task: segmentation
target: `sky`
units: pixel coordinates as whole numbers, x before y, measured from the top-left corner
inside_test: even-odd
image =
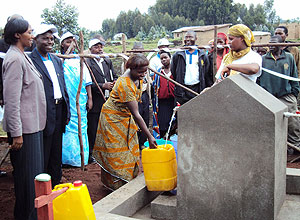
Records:
[[[102,21],[107,18],[115,18],[119,15],[120,11],[124,11],[133,10],[137,8],[143,13],[148,11],[149,6],[155,5],[156,0],[111,0],[107,1],[101,0],[65,0],[66,3],[77,7],[79,14],[78,22],[80,26],[93,30],[100,30],[101,28]],[[0,27],[4,27],[7,21],[7,17],[13,14],[20,14],[30,23],[33,28],[39,25],[42,21],[41,16],[43,9],[50,8],[56,4],[56,0],[39,1],[37,0],[14,0],[13,3],[9,1],[2,1],[1,6]],[[299,12],[300,0],[274,0],[274,7],[278,15],[283,19],[290,19],[300,17]],[[262,3],[264,0],[234,0],[234,2],[244,3],[248,6],[250,2],[255,4]]]

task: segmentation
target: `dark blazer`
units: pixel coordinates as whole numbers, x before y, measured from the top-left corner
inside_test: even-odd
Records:
[[[102,62],[104,74],[101,70],[99,66],[93,58],[90,58],[86,60],[91,69],[93,73],[98,84],[105,94],[105,90],[101,88],[105,82],[105,78],[108,82],[112,82],[114,81],[118,78],[115,73],[113,67],[111,60],[108,58],[104,58],[104,61]],[[92,86],[92,91],[93,107],[90,111],[90,113],[99,113],[101,110],[103,103],[104,105],[104,100],[98,88],[94,82],[94,80]],[[112,72],[112,76],[111,78],[111,74]]]
[[[44,136],[48,136],[53,134],[55,128],[56,116],[56,110],[54,96],[53,88],[53,84],[50,76],[45,65],[44,64],[36,48],[35,48],[29,56],[38,70],[42,74],[44,81],[44,87],[46,96],[47,106],[47,121],[46,126],[43,132]],[[49,55],[54,65],[58,79],[59,84],[63,99],[64,99],[63,118],[64,123],[63,124],[63,132],[65,131],[65,127],[70,118],[70,110],[69,97],[67,91],[65,82],[62,62],[59,58],[52,54]]]
[[[203,50],[198,50],[198,55],[199,77],[199,82],[200,80],[198,92],[199,91],[200,92],[207,87],[211,86],[211,78],[212,74],[209,71],[211,70],[210,65],[211,65],[209,61],[208,57],[204,52]],[[172,57],[171,68],[171,72],[173,76],[174,80],[184,85],[184,81],[186,72],[186,58],[185,51],[177,51]],[[184,89],[178,86],[175,86],[175,92],[174,90],[175,97],[183,97],[185,93]]]

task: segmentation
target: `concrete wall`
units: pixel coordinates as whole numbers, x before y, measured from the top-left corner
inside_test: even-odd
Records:
[[[283,112],[287,110],[286,106],[252,81],[240,75],[236,75],[228,78],[204,93],[196,97],[181,107],[178,113],[178,176],[177,213],[178,219],[230,220],[235,219],[244,220],[248,219],[263,220],[275,219],[283,203],[285,196],[287,119],[283,117]]]

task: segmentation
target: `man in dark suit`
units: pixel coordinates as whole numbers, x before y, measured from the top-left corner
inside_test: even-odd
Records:
[[[115,81],[117,77],[114,72],[113,66],[111,60],[108,58],[99,58],[101,59],[88,58],[87,62],[91,69],[93,73],[98,84],[107,98],[109,97],[109,93],[112,89]],[[88,113],[88,128],[89,150],[89,163],[95,162],[92,156],[93,150],[98,126],[99,118],[102,106],[105,101],[98,88],[93,81],[92,87],[92,91],[93,107]],[[105,43],[103,39],[102,40],[96,39],[92,39],[89,43],[89,48],[92,54],[99,55],[103,53],[103,48]]]
[[[61,164],[62,152],[62,135],[65,130],[65,126],[69,123],[70,115],[69,98],[67,92],[66,85],[64,79],[63,67],[62,62],[59,58],[52,54],[51,53],[54,42],[54,38],[53,34],[57,32],[57,29],[52,25],[43,24],[35,31],[35,37],[36,47],[30,55],[30,57],[38,70],[43,75],[43,79],[47,105],[47,121],[45,129],[43,131],[45,171],[47,173],[51,176],[52,182],[52,186],[59,184],[62,176]]]

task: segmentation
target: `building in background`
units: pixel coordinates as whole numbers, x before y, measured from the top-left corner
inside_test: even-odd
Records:
[[[286,40],[296,39],[300,39],[300,23],[282,23],[278,26],[286,26],[288,30],[288,36]]]
[[[214,37],[214,26],[216,25],[208,25],[206,26],[197,26],[183,27],[173,31],[172,33],[173,33],[175,39],[178,38],[182,40],[182,44],[184,44],[183,40],[185,35],[187,31],[192,30],[196,32],[197,38],[196,44],[199,45],[207,45],[209,41],[213,39]],[[219,27],[218,28],[218,32],[228,33],[229,27],[233,24],[220,24],[215,26]]]
[[[255,39],[255,43],[269,43],[270,37],[271,37],[271,33],[269,32],[257,31],[253,31],[253,34]]]

